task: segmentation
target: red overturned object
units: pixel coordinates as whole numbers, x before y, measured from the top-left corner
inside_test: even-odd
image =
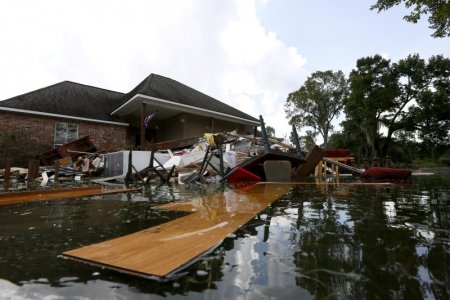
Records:
[[[326,157],[345,157],[350,155],[351,153],[351,151],[347,149],[322,149],[323,156]]]
[[[256,175],[251,172],[239,167],[227,178],[228,183],[235,185],[249,184],[259,182],[261,181],[261,177],[260,177]]]

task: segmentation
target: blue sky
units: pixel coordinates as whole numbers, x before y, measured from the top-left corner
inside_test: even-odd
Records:
[[[288,93],[299,88],[309,74],[318,70],[342,70],[347,75],[355,65],[358,58],[379,54],[396,61],[414,52],[425,58],[435,54],[450,56],[450,39],[433,39],[426,19],[415,25],[402,20],[406,8],[398,7],[380,14],[368,9],[376,0],[311,0],[137,0],[131,1],[107,0],[48,0],[42,1],[28,0],[0,1],[0,99],[5,99],[66,80],[126,93],[152,72],[175,79],[256,117],[263,115],[267,125],[274,127],[278,136],[286,136],[291,131],[283,110]]]
[[[431,37],[432,32],[425,17],[417,24],[405,22],[402,18],[407,12],[406,8],[402,5],[380,13],[369,9],[376,0],[321,0],[315,1],[293,0],[271,0],[257,9],[263,23],[268,30],[276,32],[279,39],[288,45],[296,47],[307,60],[305,66],[309,72],[328,69],[341,70],[348,74],[355,66],[357,58],[381,54],[395,61],[404,58],[413,53],[418,53],[423,57],[429,57],[436,54],[450,54],[450,39],[436,39]]]

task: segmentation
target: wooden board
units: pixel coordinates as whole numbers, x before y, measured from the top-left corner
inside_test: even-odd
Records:
[[[314,172],[315,168],[322,158],[323,157],[321,149],[316,145],[312,147],[308,153],[305,158],[306,162],[298,167],[296,170],[296,176],[298,180],[299,180],[310,175]]]
[[[205,197],[195,198],[189,201],[160,206],[164,209],[192,212],[188,215],[160,225],[118,238],[64,252],[61,256],[84,262],[107,267],[127,273],[147,277],[164,277],[187,265],[201,255],[222,242],[227,236],[252,219],[289,190],[292,186],[288,184],[281,185],[268,183],[255,185],[251,188],[245,187]]]
[[[29,191],[9,193],[0,193],[0,206],[9,205],[27,202],[38,201],[57,200],[78,197],[82,197],[100,195],[120,193],[131,192],[139,190],[140,189],[103,189],[100,187],[93,186],[95,187],[87,187],[69,188],[59,189],[43,190]]]

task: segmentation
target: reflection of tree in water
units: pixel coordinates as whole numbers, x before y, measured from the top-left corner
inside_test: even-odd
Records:
[[[359,265],[359,258],[358,247],[355,247],[351,237],[351,229],[348,225],[338,223],[339,216],[336,210],[333,208],[335,200],[331,195],[310,195],[311,190],[303,189],[297,189],[293,191],[293,199],[299,199],[298,208],[298,213],[299,219],[297,225],[300,232],[298,240],[300,249],[294,256],[295,264],[299,267],[301,275],[297,279],[297,284],[307,289],[318,298],[329,296],[334,296],[341,297],[345,295],[360,296],[352,292],[349,293],[349,283],[358,280],[357,271],[353,270]],[[304,199],[308,199],[307,203]]]
[[[323,196],[317,196],[317,190],[297,189],[293,190],[293,201],[298,202],[298,211],[299,251],[295,252],[294,260],[301,274],[297,279],[297,284],[307,289],[318,298],[329,296],[340,298],[353,297],[360,299],[365,298],[448,298],[449,260],[448,246],[442,242],[436,242],[436,236],[445,235],[448,242],[448,213],[442,213],[428,204],[434,200],[418,202],[414,195],[426,194],[431,196],[436,193],[427,191],[430,187],[426,185],[410,187],[398,186],[388,188],[358,187],[355,194],[347,199],[338,200],[331,191]],[[387,220],[383,206],[384,201],[394,201],[398,208],[394,220]]]

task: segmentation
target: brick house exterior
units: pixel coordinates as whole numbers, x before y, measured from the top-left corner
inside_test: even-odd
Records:
[[[53,147],[88,135],[94,145],[99,149],[107,152],[121,150],[131,147],[146,147],[149,141],[158,142],[188,138],[202,135],[206,132],[217,132],[237,130],[239,132],[252,132],[260,124],[257,119],[200,92],[169,78],[152,73],[130,92],[126,94],[72,82],[66,81],[5,100],[0,102],[0,133],[9,134],[23,133],[36,143]],[[152,112],[157,115],[148,128],[144,126],[144,117]]]
[[[115,151],[118,149],[125,149],[127,145],[127,127],[116,125],[82,121],[76,121],[64,118],[58,118],[20,113],[12,112],[6,112],[0,111],[0,126],[2,133],[11,134],[26,134],[36,142],[43,145],[47,145],[52,148],[54,144],[55,122],[74,123],[79,125],[79,136],[89,136],[91,140],[95,142],[97,148],[107,151]]]

